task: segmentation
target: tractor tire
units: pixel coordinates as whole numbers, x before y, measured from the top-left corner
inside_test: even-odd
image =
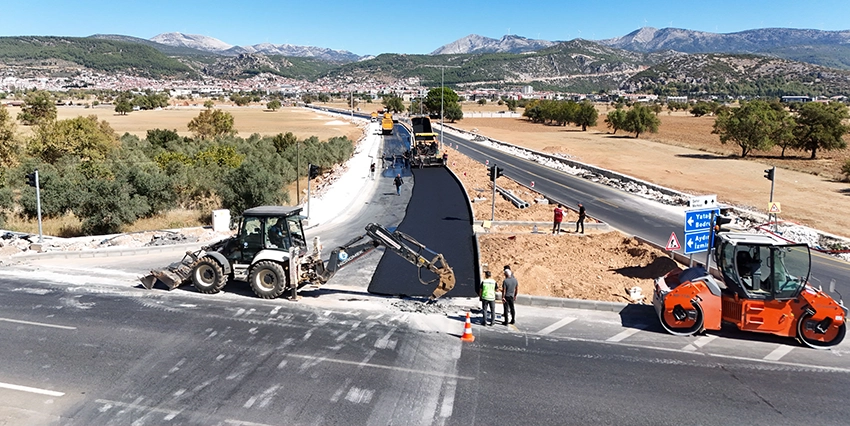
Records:
[[[846,332],[846,322],[836,329],[830,325],[824,334],[816,331],[816,324],[810,324],[813,314],[806,312],[800,318],[797,324],[797,338],[805,346],[816,349],[827,349],[839,344],[844,339]]]
[[[288,276],[280,264],[272,261],[263,261],[256,264],[252,270],[249,277],[249,282],[252,289],[258,297],[266,299],[273,299],[279,297],[288,287]]]
[[[665,318],[663,310],[659,317],[662,327],[671,334],[679,336],[687,336],[694,335],[702,331],[703,331],[704,319],[704,315],[700,305],[697,303],[692,303],[692,307],[695,312],[695,318],[692,320],[688,319],[680,321],[677,323],[669,323]]]
[[[198,260],[194,266],[191,273],[191,278],[193,285],[200,293],[209,294],[214,294],[220,292],[227,282],[227,277],[224,275],[222,267],[214,258],[207,256]]]

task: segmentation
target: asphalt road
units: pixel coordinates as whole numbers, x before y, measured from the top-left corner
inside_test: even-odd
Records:
[[[496,164],[504,169],[503,175],[528,186],[533,181],[535,190],[573,209],[579,201],[586,207],[588,215],[598,219],[627,234],[639,236],[662,246],[666,245],[671,233],[676,232],[681,242],[684,224],[684,214],[682,209],[665,205],[600,184],[549,168],[532,161],[517,157],[475,142],[445,132],[445,142],[458,147],[458,151],[481,163]],[[850,264],[839,259],[813,251],[810,283],[827,289],[830,281],[835,279],[837,291],[850,299]],[[705,263],[706,253],[694,254],[694,261]]]
[[[461,343],[462,315],[423,315],[383,309],[323,303],[321,298],[302,303],[208,295],[186,292],[158,292],[108,285],[75,286],[36,279],[2,278],[0,286],[0,421],[8,424],[117,425],[163,425],[396,424],[427,425],[560,424],[642,424],[766,425],[789,424],[846,425],[850,419],[846,398],[850,377],[847,362],[824,351],[796,348],[804,357],[801,362],[765,362],[745,355],[776,344],[715,338],[692,352],[664,348],[662,342],[700,342],[637,328],[634,317],[613,325],[610,314],[520,307],[517,326],[474,327],[475,343]]]

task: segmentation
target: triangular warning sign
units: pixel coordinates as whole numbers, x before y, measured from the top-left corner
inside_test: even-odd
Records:
[[[666,250],[671,251],[677,250],[681,248],[681,247],[676,236],[675,232],[672,232],[670,237],[666,246]]]
[[[774,214],[781,213],[781,207],[779,202],[770,202],[768,211],[770,214]]]

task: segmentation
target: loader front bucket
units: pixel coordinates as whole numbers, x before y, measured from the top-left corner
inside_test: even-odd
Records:
[[[152,270],[150,274],[140,278],[140,280],[146,289],[152,289],[157,281],[161,282],[171,290],[178,287],[188,280],[191,275],[193,260],[187,257],[184,261],[171,264],[166,269],[158,270]]]

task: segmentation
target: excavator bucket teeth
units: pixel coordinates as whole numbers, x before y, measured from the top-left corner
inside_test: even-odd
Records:
[[[429,299],[433,301],[441,297],[447,293],[454,288],[455,284],[455,277],[452,270],[441,272],[440,277],[440,282],[437,287],[433,292]]]

